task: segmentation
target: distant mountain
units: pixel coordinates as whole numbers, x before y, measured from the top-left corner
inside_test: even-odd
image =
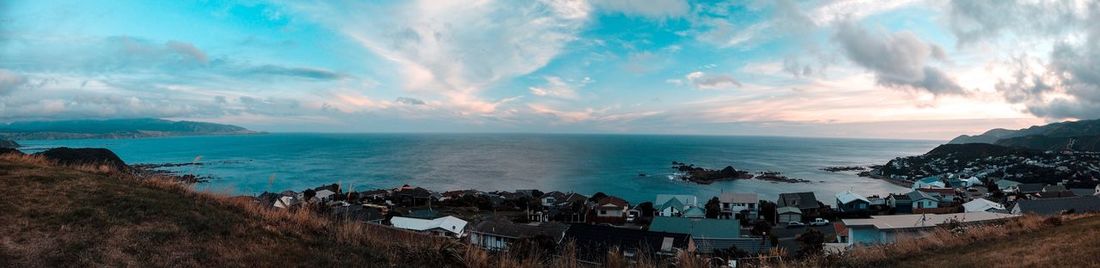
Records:
[[[225,135],[254,134],[255,132],[242,127],[230,125],[201,122],[185,121],[174,121],[158,119],[112,119],[108,120],[78,120],[17,122],[6,124],[0,124],[0,138],[15,140],[53,139],[113,138],[130,138],[205,135]]]
[[[1014,147],[1019,147],[1037,150],[1057,150],[1068,149],[1080,151],[1100,151],[1100,120],[1080,120],[1082,121],[1063,122],[1031,127],[1018,130],[994,129],[977,136],[962,135],[952,140],[948,144],[986,143]]]

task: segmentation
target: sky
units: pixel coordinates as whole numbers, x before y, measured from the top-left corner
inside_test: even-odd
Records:
[[[0,0],[0,122],[43,120],[153,117],[229,123],[271,132],[491,132],[761,135],[919,139],[947,139],[962,134],[976,134],[992,128],[1020,128],[1049,122],[1100,118],[1100,0],[1024,0],[978,1],[963,0],[711,1],[649,0],[415,1],[64,1]]]

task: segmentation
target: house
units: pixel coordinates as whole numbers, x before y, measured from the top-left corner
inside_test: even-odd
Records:
[[[915,211],[919,209],[924,209],[939,208],[940,199],[937,195],[928,193],[923,191],[916,190],[907,194],[912,203],[912,209]]]
[[[811,218],[820,215],[821,211],[824,207],[816,198],[815,194],[812,192],[801,192],[797,193],[781,193],[777,202],[777,207],[795,207],[799,209],[804,217]]]
[[[849,232],[845,225],[841,222],[834,222],[833,225],[837,243],[845,244],[849,244]]]
[[[466,229],[467,222],[459,218],[452,216],[448,216],[432,219],[423,219],[398,216],[394,216],[390,221],[393,227],[417,232],[430,234],[438,236],[460,238],[464,236]]]
[[[566,200],[566,194],[558,191],[554,191],[545,194],[540,198],[542,206],[547,207],[551,207],[556,206],[562,201]]]
[[[590,219],[592,223],[600,223],[621,224],[625,223],[627,212],[629,208],[628,202],[620,198],[612,196],[608,196],[603,198],[597,202],[594,208],[596,216]]]
[[[926,188],[943,188],[948,187],[939,176],[930,176],[918,180],[914,182],[911,188],[913,189]]]
[[[776,209],[777,217],[777,223],[800,222],[802,221],[802,211],[796,207],[792,207],[788,206],[789,207],[780,207]]]
[[[963,204],[964,212],[1007,212],[1002,204],[995,202],[983,198],[979,198]]]
[[[972,176],[962,181],[964,185],[963,188],[979,186],[979,185],[983,185],[983,183],[978,177]]]
[[[1022,183],[1014,181],[1011,180],[1004,179],[996,181],[993,183],[1002,191],[1010,191],[1014,189]]]
[[[681,217],[688,218],[705,218],[706,216],[706,211],[703,207],[693,206],[684,211],[684,212]]]
[[[1046,185],[1042,183],[1022,183],[1011,189],[1011,191],[1016,193],[1025,195],[1032,194],[1036,194],[1042,192]]]
[[[956,189],[950,188],[922,188],[915,190],[922,192],[938,197],[938,201],[941,203],[953,203],[961,201],[957,192]]]
[[[728,249],[734,245],[740,250],[752,253],[757,253],[769,250],[771,246],[767,239],[742,237],[740,231],[740,221],[735,221],[719,219],[700,219],[669,217],[658,217],[653,219],[648,230],[652,232],[683,233],[690,234],[696,246],[696,252],[703,254],[713,254],[717,251]]]
[[[612,249],[616,249],[627,258],[636,258],[643,254],[649,254],[652,258],[669,257],[673,256],[679,251],[695,252],[696,247],[690,234],[646,231],[642,230],[583,224],[570,224],[562,243],[571,243],[575,244],[578,259],[590,262],[602,263]]]
[[[1096,195],[1095,189],[1091,188],[1071,188],[1068,190],[1075,194],[1073,195],[1076,196],[1089,196]]]
[[[895,213],[900,213],[905,214],[912,213],[912,200],[909,195],[905,194],[890,194],[887,198],[886,202],[888,207],[893,208]]]
[[[388,190],[380,189],[376,189],[378,190],[374,190],[359,192],[359,197],[363,199],[381,200],[386,198],[390,193]]]
[[[1079,213],[1100,212],[1100,197],[1094,196],[1086,196],[1082,197],[1054,198],[1049,199],[1019,200],[1012,208],[1011,212],[1016,215],[1029,214],[1036,214],[1046,216],[1063,214],[1064,213]]]
[[[504,220],[488,220],[479,223],[472,228],[469,234],[470,244],[492,251],[507,251],[510,246],[516,242],[526,239],[543,239],[556,245],[560,243],[564,237],[566,231],[569,226],[565,224],[555,223],[545,223],[519,224]]]
[[[403,206],[408,206],[412,207],[419,206],[425,206],[429,204],[434,197],[432,192],[426,189],[419,187],[410,188],[410,187],[406,185],[394,191],[391,195],[397,202]]]
[[[323,189],[315,192],[315,194],[314,199],[309,200],[312,202],[323,203],[332,200],[332,199],[336,193],[336,192],[333,191],[328,189]]]
[[[855,212],[866,211],[870,207],[871,203],[868,199],[858,194],[856,194],[850,191],[835,194],[837,207],[840,211],[847,212]]]
[[[1068,190],[1065,186],[1060,184],[1055,184],[1057,185],[1048,185],[1043,187],[1041,192],[1061,192],[1068,191]]]
[[[724,192],[718,196],[720,202],[721,214],[720,218],[727,219],[741,219],[743,214],[746,219],[753,220],[758,219],[758,210],[759,198],[757,193],[740,193]]]
[[[674,195],[658,194],[654,203],[657,212],[657,216],[668,217],[677,217],[682,216],[683,212],[687,210],[688,208],[698,206],[697,197],[690,195]]]
[[[949,223],[972,224],[1003,220],[1018,216],[1009,214],[986,212],[969,212],[965,213],[941,214],[913,214],[901,215],[873,216],[869,219],[841,219],[842,223],[847,230],[849,246],[893,243],[898,236],[911,237],[917,237],[922,236],[933,230],[937,226]]]
[[[282,196],[277,199],[276,200],[273,205],[276,208],[290,208],[298,204],[299,202],[296,196]]]

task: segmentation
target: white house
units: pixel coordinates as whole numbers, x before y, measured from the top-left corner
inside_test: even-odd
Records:
[[[658,194],[654,203],[658,216],[671,217],[678,217],[682,215],[684,211],[692,207],[698,206],[697,197],[692,195],[676,195]]]
[[[845,212],[851,212],[862,211],[868,209],[871,203],[868,199],[858,194],[854,193],[850,191],[846,191],[835,194],[836,204],[838,209]]]
[[[972,176],[962,181],[963,182],[965,187],[972,187],[980,185],[983,185],[982,181],[977,177],[976,176]]]
[[[917,237],[925,235],[935,227],[949,222],[968,223],[976,223],[1006,219],[1018,216],[1010,214],[986,212],[969,212],[965,213],[943,214],[918,214],[875,216],[869,219],[841,219],[848,232],[848,246],[894,243],[898,236]]]
[[[448,216],[432,219],[424,219],[396,216],[389,220],[394,227],[424,233],[429,233],[434,235],[459,238],[463,237],[466,231],[467,221],[452,216]]]
[[[930,176],[921,179],[913,183],[912,189],[925,188],[945,188],[946,185],[939,176]]]
[[[325,202],[331,200],[331,199],[336,193],[330,190],[326,189],[323,189],[316,192],[315,198],[317,199],[321,202]],[[310,200],[313,201],[315,200]]]
[[[791,207],[783,207],[777,208],[777,220],[779,224],[791,222],[802,222],[802,214],[801,210],[796,207]]]
[[[528,239],[540,236],[544,236],[552,242],[557,243],[561,241],[568,226],[569,225],[558,223],[544,223],[518,224],[503,220],[488,220],[482,222],[470,229],[469,240],[471,244],[492,251],[507,251],[512,244],[523,239]]]
[[[963,204],[964,210],[966,212],[984,212],[1001,211],[1005,211],[1005,205],[982,198],[978,198]]]
[[[759,198],[757,193],[733,193],[725,192],[718,196],[723,218],[732,219],[738,214],[744,211],[748,211],[748,219],[756,219],[758,215],[758,210]]]
[[[907,194],[910,199],[912,203],[912,209],[917,209],[938,208],[939,202],[939,198],[931,194],[927,193],[923,191],[913,191]]]
[[[299,203],[298,199],[293,196],[280,196],[274,203],[274,207],[277,208],[289,208]]]

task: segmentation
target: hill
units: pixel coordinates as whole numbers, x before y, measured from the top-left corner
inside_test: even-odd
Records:
[[[1100,119],[1053,123],[1040,126],[1034,126],[1019,130],[993,129],[977,136],[962,135],[951,140],[949,144],[983,143],[1026,148],[1036,150],[1055,150],[1070,149],[1080,151],[1100,151]]]
[[[202,122],[184,121],[175,121],[145,118],[141,119],[78,120],[16,122],[5,124],[0,124],[0,137],[15,140],[46,139],[116,138],[131,138],[173,136],[252,134],[256,132],[237,126]]]
[[[17,143],[13,141],[8,140],[0,139],[0,149],[15,149],[20,147],[21,146]]]
[[[149,267],[241,267],[245,266],[276,267],[286,266],[323,267],[349,266],[362,267],[395,266],[460,266],[464,251],[462,245],[452,241],[423,236],[387,228],[318,217],[306,210],[291,212],[260,208],[249,198],[235,198],[192,191],[189,186],[153,178],[139,178],[99,168],[70,168],[55,166],[41,157],[10,154],[0,157],[0,208],[0,261],[0,267],[79,267],[126,266]]]

